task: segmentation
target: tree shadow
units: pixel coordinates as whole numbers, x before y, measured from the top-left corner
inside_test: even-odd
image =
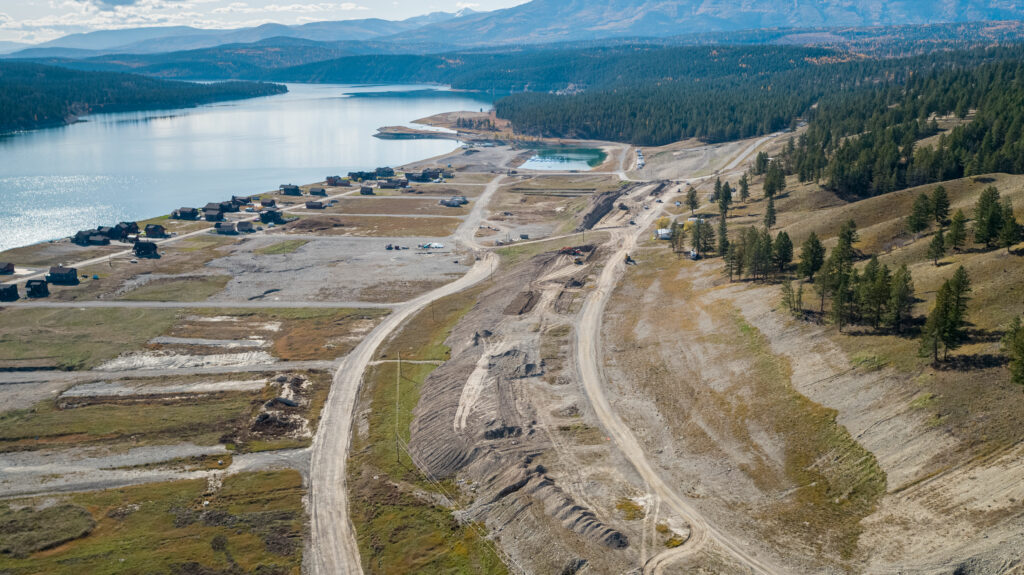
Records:
[[[1002,367],[1009,363],[1009,358],[1001,355],[991,354],[969,354],[967,355],[955,355],[951,356],[945,361],[938,364],[936,368],[943,371],[959,371],[963,372],[988,369]]]

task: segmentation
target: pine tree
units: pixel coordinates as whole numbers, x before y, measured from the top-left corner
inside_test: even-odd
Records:
[[[950,204],[947,193],[944,187],[940,185],[933,190],[931,201],[932,213],[937,224],[941,226],[944,225],[949,215]]]
[[[749,181],[748,174],[744,173],[739,181],[739,193],[741,201],[746,202],[749,198],[750,195],[749,190]]]
[[[919,233],[927,229],[932,219],[933,210],[931,201],[928,196],[924,194],[920,194],[915,200],[911,213],[907,220],[908,230],[912,233]]]
[[[949,281],[951,300],[951,305],[946,344],[950,349],[954,349],[967,338],[963,328],[966,323],[967,311],[967,305],[970,299],[968,295],[971,291],[971,282],[964,266],[959,266]]]
[[[887,324],[897,333],[901,333],[910,315],[914,299],[914,287],[911,274],[905,263],[892,276],[888,301],[886,308],[886,316]]]
[[[953,216],[946,239],[949,247],[958,253],[966,241],[966,218],[962,210],[958,210]]]
[[[727,225],[727,220],[728,208],[722,204],[720,207],[720,215],[718,227],[717,248],[717,253],[724,256],[728,250],[729,244]]]
[[[944,235],[942,230],[940,229],[933,238],[929,246],[927,254],[929,258],[933,260],[935,266],[938,267],[938,260],[944,256],[946,248]]]
[[[1012,247],[1019,241],[1020,235],[1020,227],[1014,216],[1012,205],[1008,198],[1004,203],[1002,210],[1002,225],[998,234],[998,245],[1005,248],[1009,254]]]
[[[799,275],[812,282],[814,281],[814,276],[821,268],[824,262],[825,254],[825,249],[815,233],[811,233],[802,245],[798,270]]]
[[[837,327],[840,332],[849,321],[851,316],[851,306],[853,299],[851,291],[851,286],[853,282],[852,274],[839,270],[834,281],[831,315],[831,320]]]
[[[738,252],[735,244],[730,244],[724,258],[725,264],[725,271],[730,283],[734,281],[734,276],[738,275]]]
[[[686,202],[687,205],[691,211],[691,216],[694,215],[695,210],[699,207],[699,203],[697,191],[692,185],[688,187]]]
[[[724,208],[727,209],[731,206],[733,199],[733,190],[731,186],[728,182],[724,182],[721,187],[718,194],[718,199],[717,199],[720,209]]]
[[[771,229],[776,223],[776,211],[773,197],[769,196],[767,201],[764,218],[764,223],[766,228]]]
[[[1016,317],[1008,328],[1003,338],[1003,350],[1011,360],[1009,366],[1011,373],[1011,381],[1018,384],[1024,385],[1024,327],[1020,317]]]
[[[938,292],[934,306],[928,317],[922,333],[921,355],[931,355],[936,364],[939,360],[939,352],[944,346],[944,342],[948,339],[951,299],[949,282],[945,281]]]
[[[718,203],[721,197],[722,191],[722,182],[720,178],[716,178],[713,194],[711,199],[713,203]]]
[[[794,248],[791,240],[785,231],[781,231],[776,237],[773,243],[773,263],[776,265],[779,272],[784,272],[791,263],[793,259]]]
[[[991,246],[996,242],[999,232],[1003,225],[1002,208],[1000,204],[1000,195],[996,188],[991,186],[983,190],[975,206],[975,218],[974,239],[976,243]]]
[[[867,296],[865,299],[865,308],[870,315],[872,326],[876,329],[879,327],[884,316],[891,292],[892,275],[888,267],[883,265],[878,269],[877,273],[873,275],[872,279],[867,288]]]
[[[784,307],[792,312],[795,306],[795,295],[790,282],[783,282],[781,286],[782,296],[782,305]]]
[[[770,198],[783,191],[786,187],[785,174],[780,162],[776,161],[772,161],[769,165],[766,174],[764,185],[764,193],[765,197]]]
[[[754,175],[760,175],[765,174],[768,167],[769,162],[769,158],[766,152],[762,151],[757,154],[755,159],[754,166]]]

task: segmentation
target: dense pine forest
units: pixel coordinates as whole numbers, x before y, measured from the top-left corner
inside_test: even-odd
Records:
[[[282,85],[246,82],[231,82],[203,84],[161,80],[131,74],[100,72],[84,72],[34,64],[14,62],[0,62],[0,133],[50,126],[63,125],[89,113],[188,107],[206,103],[247,98],[283,93],[288,90]]]

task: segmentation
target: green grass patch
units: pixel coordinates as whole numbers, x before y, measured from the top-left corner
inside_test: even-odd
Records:
[[[203,445],[216,444],[221,436],[245,423],[261,397],[259,393],[233,393],[213,397],[207,396],[191,401],[165,404],[160,402],[127,405],[113,404],[97,404],[71,409],[58,409],[52,400],[42,401],[29,409],[11,411],[0,414],[0,451],[43,448],[69,444],[83,444],[131,439],[134,445],[188,441]]]
[[[622,515],[625,520],[629,521],[633,521],[642,519],[646,516],[646,512],[643,507],[631,499],[627,498],[620,498],[616,503],[615,507]]]
[[[28,507],[14,509],[7,505],[0,507],[0,557],[7,555],[18,558],[28,557],[32,553],[52,548],[67,542],[86,536],[95,526],[95,522],[87,510],[79,506],[64,504],[39,509]]]
[[[445,574],[464,573],[503,574],[507,571],[492,544],[482,536],[482,529],[457,523],[449,509],[429,503],[405,486],[424,491],[443,491],[447,497],[459,499],[458,488],[449,483],[439,486],[426,480],[403,449],[396,444],[396,428],[402,443],[408,443],[413,410],[419,402],[421,385],[437,366],[429,364],[400,364],[388,362],[376,365],[367,374],[360,402],[369,408],[366,431],[354,433],[349,471],[350,475],[352,521],[355,527],[364,569],[368,574],[401,573]],[[446,359],[451,351],[443,344],[457,321],[473,307],[479,289],[442,299],[417,315],[385,346],[392,358],[401,349],[403,358]]]
[[[8,309],[0,310],[0,366],[10,367],[30,363],[68,370],[92,368],[125,352],[141,349],[149,340],[162,334],[170,328],[178,314],[173,310],[111,309]]]
[[[297,471],[281,471],[237,474],[226,477],[220,489],[209,493],[206,480],[180,481],[60,496],[59,506],[74,510],[85,510],[96,526],[90,533],[55,548],[22,558],[0,554],[0,572],[13,575],[44,573],[58,575],[142,573],[256,573],[298,575],[301,571],[302,542],[304,523],[302,478]],[[39,501],[31,499],[16,502],[23,505],[35,505]],[[10,538],[13,534],[5,530],[2,537]]]
[[[310,242],[307,240],[285,240],[254,251],[254,253],[261,255],[284,255],[294,253]]]
[[[182,278],[164,278],[153,280],[119,297],[118,299],[131,301],[186,302],[201,302],[222,291],[231,280],[232,276],[214,275],[199,276]]]

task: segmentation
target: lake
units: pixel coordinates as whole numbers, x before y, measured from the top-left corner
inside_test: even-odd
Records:
[[[181,206],[200,206],[210,202],[269,191],[284,183],[304,184],[323,180],[326,176],[402,164],[450,152],[459,145],[451,140],[383,140],[372,137],[380,126],[409,125],[414,120],[447,111],[489,109],[492,101],[488,97],[421,86],[290,85],[288,94],[180,110],[93,115],[79,124],[0,137],[0,250],[71,235],[78,230],[164,215]]]
[[[605,161],[607,155],[603,150],[588,148],[577,148],[565,147],[563,148],[550,148],[540,150],[520,167],[523,169],[557,171],[586,171],[599,166]]]

